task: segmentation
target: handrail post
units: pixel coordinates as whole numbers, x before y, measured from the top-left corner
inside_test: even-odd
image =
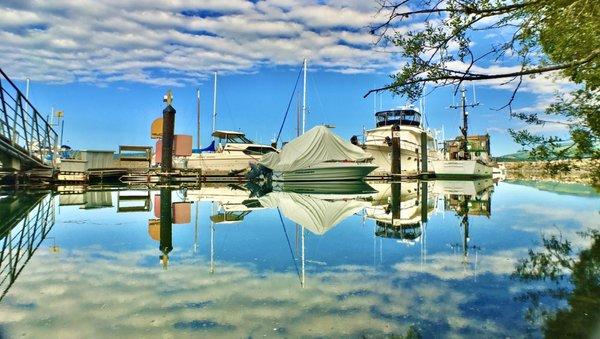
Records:
[[[6,137],[10,140],[12,140],[12,135],[11,133],[6,104],[4,97],[4,89],[2,85],[2,79],[0,79],[0,99],[2,106],[2,110],[4,114],[4,122],[5,122],[4,126],[6,129],[7,134]]]

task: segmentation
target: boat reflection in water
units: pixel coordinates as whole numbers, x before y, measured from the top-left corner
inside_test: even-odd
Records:
[[[165,337],[249,337],[281,335],[287,337],[367,337],[404,336],[411,327],[426,337],[480,337],[486,335],[512,337],[541,334],[540,326],[529,323],[518,292],[535,289],[530,282],[510,278],[515,266],[542,232],[553,230],[556,222],[565,238],[581,230],[582,219],[594,227],[598,199],[554,194],[504,182],[494,187],[491,180],[470,181],[425,181],[312,184],[286,183],[256,190],[242,185],[206,185],[196,188],[163,188],[85,192],[72,189],[58,197],[43,192],[1,197],[0,202],[1,281],[0,336],[44,337],[48,333],[67,333],[63,336],[113,337]],[[52,236],[61,244],[60,256],[45,250],[52,245]],[[544,307],[555,308],[556,304],[543,300]],[[52,203],[61,200],[60,214]],[[544,211],[558,210],[555,215]]]
[[[422,181],[410,181],[406,182],[382,183],[372,185],[378,190],[378,194],[374,196],[372,204],[364,210],[367,218],[375,220],[376,228],[375,234],[379,237],[397,239],[402,242],[413,243],[419,240],[423,231],[423,223],[427,222],[428,217],[436,208],[437,199],[431,193],[432,182]]]
[[[1,246],[0,259],[0,303],[17,279],[25,266],[45,239],[54,225],[55,219],[55,200],[52,194],[45,192],[34,192],[0,197],[0,242]],[[58,247],[52,245],[51,249],[57,251]]]
[[[435,191],[444,196],[444,209],[447,211],[454,211],[459,219],[462,233],[462,240],[460,244],[456,243],[450,245],[455,250],[460,250],[462,254],[462,262],[466,269],[469,262],[469,250],[475,250],[475,258],[474,267],[477,268],[477,257],[480,247],[475,245],[470,245],[469,226],[470,228],[469,220],[470,216],[483,216],[489,218],[491,215],[491,198],[493,191],[494,183],[492,179],[481,179],[473,181],[436,181]]]

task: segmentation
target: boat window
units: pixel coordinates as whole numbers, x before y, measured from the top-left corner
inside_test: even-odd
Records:
[[[421,114],[415,110],[407,109],[402,110],[393,110],[377,112],[376,115],[376,127],[388,126],[396,124],[412,126],[420,126]]]
[[[247,144],[251,144],[254,142],[242,135],[226,135],[226,137],[224,138],[219,138],[219,142],[223,144],[228,143]]]
[[[262,155],[276,151],[274,148],[267,146],[248,146],[243,152],[248,155]]]

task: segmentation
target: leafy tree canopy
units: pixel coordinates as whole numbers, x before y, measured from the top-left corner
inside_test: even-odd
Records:
[[[600,1],[593,0],[382,0],[381,11],[386,17],[386,21],[372,28],[372,32],[379,37],[380,44],[397,50],[406,63],[397,74],[393,75],[390,85],[367,92],[387,90],[414,100],[422,95],[425,85],[429,84],[434,88],[450,85],[456,86],[466,82],[499,82],[513,85],[514,91],[502,108],[508,108],[511,115],[529,124],[565,124],[570,133],[570,142],[579,157],[589,156],[600,157],[596,145],[600,138]],[[562,76],[579,85],[574,92],[557,94],[556,102],[543,111],[529,114],[512,111],[512,103],[524,77]],[[533,154],[540,159],[552,160],[564,156],[562,144],[566,141],[559,138],[536,135],[525,131],[510,131],[518,143],[533,150]],[[496,43],[487,43],[486,38],[490,33],[506,39]],[[489,67],[496,61],[501,61],[509,67]]]

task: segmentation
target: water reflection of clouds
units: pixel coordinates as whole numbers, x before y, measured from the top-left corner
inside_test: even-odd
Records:
[[[478,254],[476,271],[474,265],[475,250],[470,249],[467,264],[463,263],[462,251],[452,254],[446,244],[460,240],[460,220],[448,212],[447,216],[430,215],[428,224],[429,252],[424,266],[419,257],[391,239],[383,239],[387,264],[376,267],[359,265],[368,261],[363,258],[372,255],[370,227],[359,228],[359,217],[350,217],[323,236],[308,237],[308,250],[324,249],[318,254],[312,252],[309,258],[327,261],[328,265],[308,264],[307,285],[303,290],[298,277],[289,262],[274,257],[288,255],[275,210],[254,211],[239,229],[218,228],[218,241],[229,237],[227,247],[218,242],[217,274],[209,275],[209,263],[202,257],[191,257],[180,249],[190,242],[191,227],[174,228],[175,247],[169,271],[164,271],[158,264],[158,244],[148,238],[144,222],[151,213],[117,214],[110,210],[80,212],[64,208],[63,220],[87,219],[85,225],[60,223],[59,228],[53,231],[65,245],[63,253],[53,255],[42,248],[31,261],[0,307],[0,332],[42,337],[49,333],[62,337],[148,337],[214,335],[225,334],[232,337],[274,335],[293,337],[302,335],[329,336],[404,334],[413,323],[430,335],[451,336],[479,335],[508,336],[523,334],[524,319],[514,296],[526,286],[507,279],[517,260],[524,257],[542,234],[560,233],[578,246],[588,245],[576,233],[588,227],[600,228],[600,221],[591,201],[580,204],[582,198],[562,196],[560,200],[535,198],[528,201],[521,196],[513,200],[497,199],[491,219],[472,216],[470,232],[473,243],[484,247]],[[210,215],[209,204],[201,204],[201,216]],[[502,192],[502,185],[499,193],[512,193],[513,187]],[[207,242],[206,226],[201,241]],[[533,195],[550,197],[548,192]],[[271,265],[279,259],[282,265]]]
[[[63,338],[108,336],[129,337],[161,337],[169,333],[193,336],[199,329],[203,335],[225,334],[234,337],[281,334],[292,337],[301,335],[332,336],[367,334],[405,333],[410,325],[422,323],[449,336],[464,333],[483,333],[480,322],[464,312],[462,305],[474,298],[476,294],[453,289],[449,283],[437,279],[417,280],[403,279],[411,268],[401,264],[390,272],[369,267],[348,265],[310,273],[305,289],[300,287],[296,273],[276,272],[256,273],[252,267],[219,262],[216,275],[208,275],[208,263],[198,258],[182,258],[167,271],[157,267],[143,267],[132,264],[155,254],[152,250],[122,253],[101,253],[100,260],[95,250],[80,250],[58,255],[42,252],[27,267],[28,271],[10,293],[0,309],[4,325],[9,333],[40,337],[52,333]],[[496,334],[510,333],[511,329],[501,320],[485,330],[496,328]]]

